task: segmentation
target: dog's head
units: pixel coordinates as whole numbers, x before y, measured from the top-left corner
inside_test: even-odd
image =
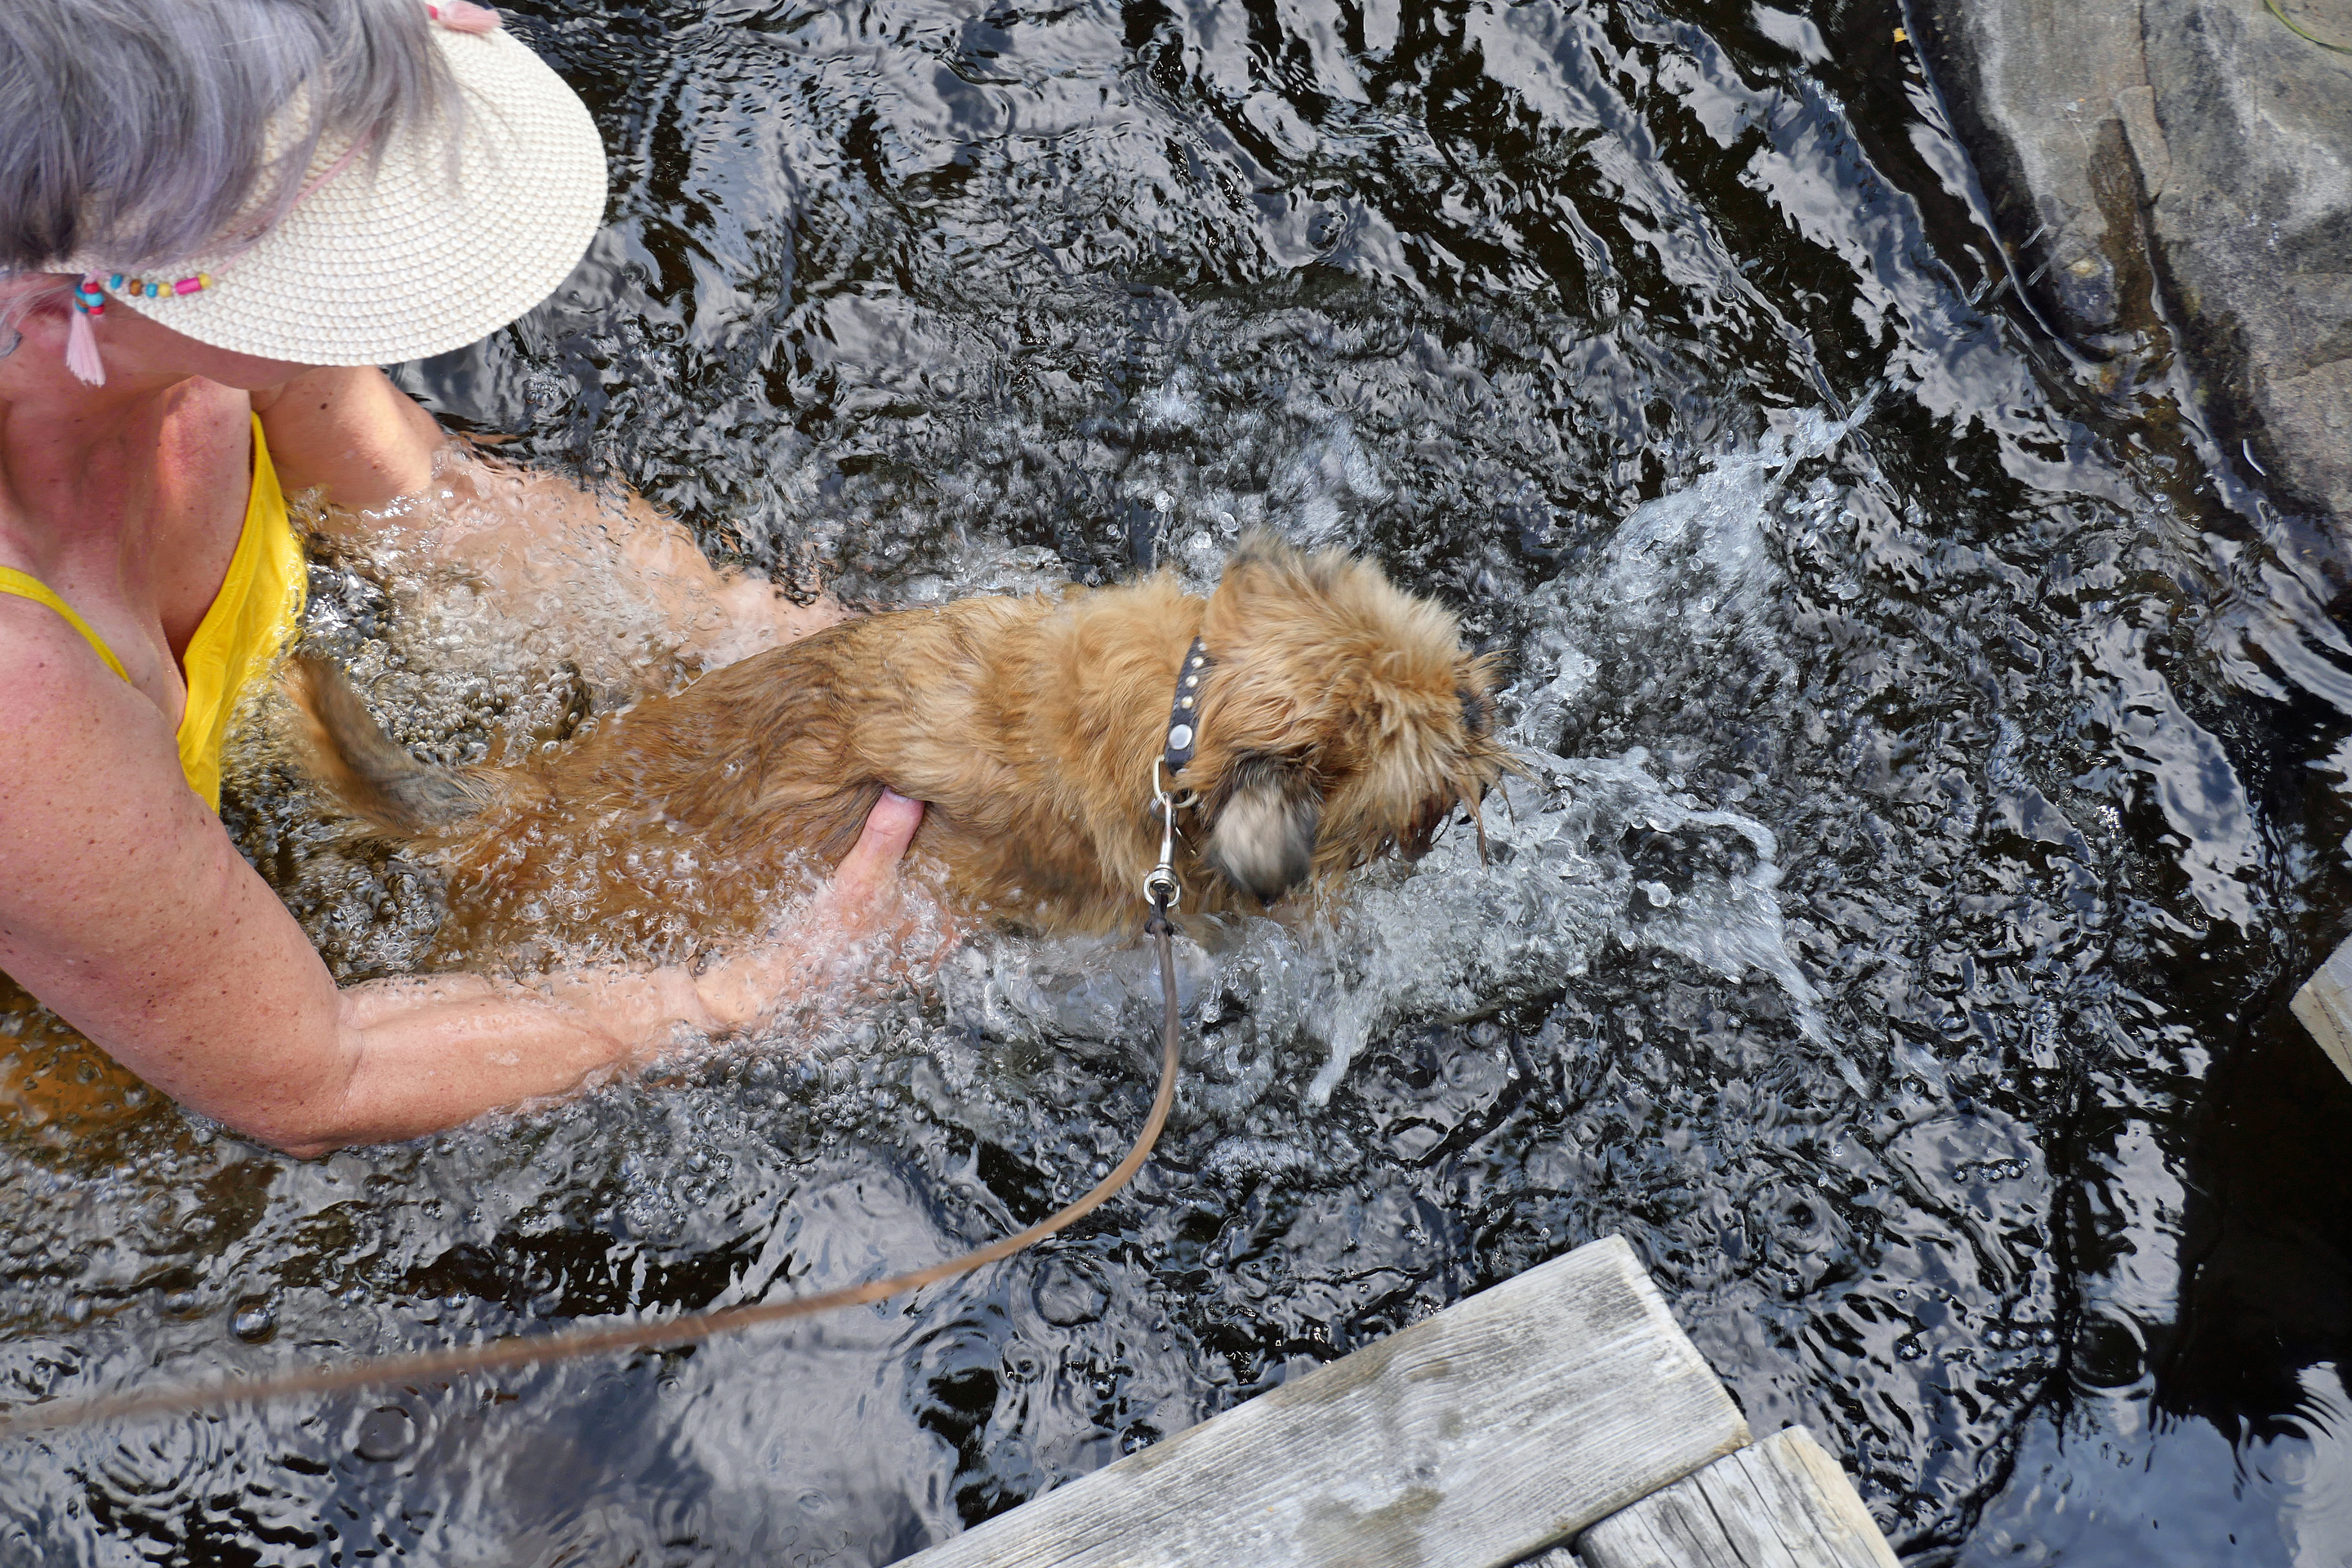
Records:
[[[1199,749],[1181,782],[1199,794],[1207,862],[1236,888],[1269,903],[1312,878],[1342,873],[1391,849],[1417,858],[1454,808],[1475,806],[1507,765],[1507,752],[1493,740],[1493,661],[1465,651],[1453,614],[1394,588],[1378,567],[1335,551],[1308,554],[1254,532],[1230,561],[1205,613],[1202,637],[1213,664],[1202,698]]]

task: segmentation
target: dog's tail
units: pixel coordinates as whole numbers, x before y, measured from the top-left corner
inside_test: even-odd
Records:
[[[500,798],[500,789],[479,770],[438,768],[420,763],[377,725],[340,667],[312,656],[297,655],[287,662],[284,686],[302,721],[306,770],[352,815],[385,837],[404,840],[439,837],[466,826]]]

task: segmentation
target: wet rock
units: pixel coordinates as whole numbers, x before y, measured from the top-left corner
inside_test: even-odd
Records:
[[[2021,287],[2052,326],[2095,353],[2159,340],[2168,315],[2213,433],[2227,454],[2251,456],[2282,498],[2330,513],[2338,528],[2352,528],[2352,58],[2299,37],[2257,0],[1931,0],[1923,46],[1978,169]],[[2352,0],[2278,0],[2286,16],[2320,37],[2352,43]]]

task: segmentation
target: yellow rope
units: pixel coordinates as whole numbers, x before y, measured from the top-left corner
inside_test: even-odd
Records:
[[[699,1342],[742,1329],[887,1299],[1006,1258],[1070,1226],[1119,1192],[1145,1163],[1172,1109],[1182,1037],[1170,926],[1160,904],[1148,931],[1156,939],[1163,997],[1162,1058],[1159,1087],[1144,1124],[1125,1158],[1094,1188],[1060,1211],[1026,1229],[959,1258],[896,1277],[799,1298],[708,1310],[665,1320],[634,1321],[510,1337],[478,1344],[380,1357],[297,1373],[42,1403],[0,1414],[0,1441],[21,1435],[394,1384],[406,1384],[595,1354],[659,1349]]]
[[[2330,42],[2311,33],[2288,17],[2274,0],[2263,0],[2264,6],[2271,14],[2292,32],[2309,42],[2335,53],[2352,56],[2352,47]]]

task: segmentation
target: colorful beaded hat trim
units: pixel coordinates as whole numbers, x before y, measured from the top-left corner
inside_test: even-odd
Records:
[[[211,287],[213,278],[207,273],[199,273],[168,283],[134,278],[127,279],[121,273],[111,274],[105,284],[109,291],[154,299],[169,295],[186,295]],[[90,275],[84,282],[83,290],[96,275]]]
[[[89,319],[105,314],[108,291],[131,297],[155,299],[195,293],[210,287],[213,280],[209,273],[201,272],[169,282],[110,274],[102,282],[99,274],[85,274],[73,287],[74,313],[69,327],[65,358],[68,371],[87,384],[102,385],[106,377]]]
[[[90,319],[105,314],[108,291],[130,299],[158,300],[197,293],[213,286],[213,276],[202,271],[173,280],[110,274],[85,273],[75,284],[65,359],[68,371],[86,384],[104,385],[105,373]],[[466,0],[426,0],[425,10],[434,23],[453,32],[480,35],[499,29],[502,21],[498,11]],[[330,166],[305,184],[287,205],[290,210],[340,174],[373,139],[373,132],[355,139]],[[232,259],[261,237],[257,231],[226,254]]]

